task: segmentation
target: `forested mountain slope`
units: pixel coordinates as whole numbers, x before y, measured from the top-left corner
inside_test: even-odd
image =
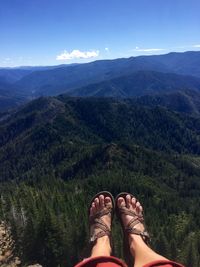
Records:
[[[0,79],[4,78],[3,79],[7,82],[10,83],[13,83],[19,80],[25,76],[31,73],[32,71],[30,70],[18,68],[14,69],[16,68],[0,68]]]
[[[21,258],[24,265],[37,262],[45,266],[73,266],[79,259],[85,256],[88,238],[87,206],[92,195],[101,190],[109,190],[115,195],[121,191],[128,191],[138,196],[145,208],[147,225],[152,236],[152,246],[158,251],[166,256],[184,263],[188,266],[198,267],[200,263],[200,235],[199,231],[200,221],[199,205],[200,183],[200,118],[173,112],[161,107],[145,107],[140,104],[136,104],[134,100],[127,100],[82,98],[70,98],[63,95],[56,98],[41,98],[30,103],[0,122],[0,176],[1,182],[0,195],[0,217],[11,223],[16,244],[16,250],[21,253]],[[118,224],[114,226],[115,247],[116,253],[119,257],[123,257],[121,247],[121,233]]]
[[[199,116],[200,112],[200,92],[191,90],[183,90],[181,91],[180,91],[169,93],[153,95],[146,95],[135,99],[136,103],[147,106],[152,107],[160,106],[165,107],[171,110],[195,115]]]
[[[0,78],[0,112],[13,108],[15,108],[21,104],[26,102],[27,100],[27,96],[20,90],[16,90],[15,86],[7,82],[6,82],[4,78]]]
[[[170,93],[176,91],[182,91],[188,89],[193,90],[200,91],[200,79],[195,77],[179,75],[171,73],[164,73],[152,71],[138,71],[140,72],[135,72],[130,75],[126,76],[122,76],[114,79],[95,84],[91,84],[85,87],[74,89],[67,94],[72,96],[91,97],[89,96],[97,97],[122,97],[126,98],[146,95],[163,94]]]
[[[40,151],[49,150],[50,145],[58,144],[64,140],[71,142],[89,144],[93,144],[105,142],[126,142],[144,146],[155,150],[182,153],[189,153],[200,154],[200,140],[199,136],[200,126],[200,118],[194,118],[190,116],[186,116],[161,108],[146,108],[136,104],[132,100],[98,99],[89,98],[87,99],[75,98],[70,98],[63,96],[56,98],[41,98],[32,102],[4,121],[0,122],[0,144],[2,149],[6,151],[1,155],[6,158],[7,146],[9,149],[11,141],[12,147],[16,149],[15,153],[10,153],[17,159],[20,154],[22,148],[24,153],[29,152],[39,153]],[[20,150],[16,151],[19,146]],[[15,141],[17,141],[14,147]]]

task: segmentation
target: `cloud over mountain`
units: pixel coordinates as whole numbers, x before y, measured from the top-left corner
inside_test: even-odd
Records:
[[[80,59],[84,59],[98,57],[99,53],[99,51],[98,50],[94,51],[96,50],[91,51],[87,51],[73,50],[73,51],[69,53],[69,52],[65,50],[64,52],[59,55],[57,55],[56,60],[63,60]]]
[[[137,47],[133,50],[136,51],[145,52],[149,52],[162,51],[166,49],[161,48],[141,48]]]

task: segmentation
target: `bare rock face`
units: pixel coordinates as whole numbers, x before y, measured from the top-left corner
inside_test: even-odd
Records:
[[[13,252],[14,250],[14,242],[12,238],[11,231],[10,227],[3,221],[0,221],[0,266],[3,267],[16,267],[20,266],[21,262],[19,258],[15,256]]]
[[[14,250],[15,246],[14,241],[12,237],[11,230],[9,226],[4,221],[0,221],[0,266],[3,267],[22,267],[20,258],[15,255],[14,254]],[[38,264],[35,264],[26,266],[27,267],[42,267],[42,265]]]

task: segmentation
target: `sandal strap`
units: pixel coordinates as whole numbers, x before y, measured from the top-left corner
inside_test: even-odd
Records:
[[[110,236],[111,232],[111,230],[105,223],[102,219],[98,218],[96,218],[93,222],[92,226],[91,227],[90,241],[93,242],[100,237],[107,236],[105,235]],[[96,233],[95,234],[95,230],[96,228],[100,229],[100,231]]]
[[[126,230],[128,234],[133,234],[140,235],[145,242],[149,241],[150,239],[149,233],[145,230],[143,231],[141,231],[135,228],[131,228],[133,229],[128,229]]]
[[[133,218],[132,218],[127,225],[125,229],[126,230],[128,230],[134,228],[137,224],[141,222],[137,217]]]
[[[90,228],[90,242],[94,242],[99,238],[107,235],[108,236],[110,237],[111,233],[111,230],[101,218],[103,216],[109,214],[111,215],[112,209],[112,207],[108,207],[95,214],[95,216],[90,216],[90,223],[91,227]],[[101,230],[96,233],[95,234],[95,229],[99,229]]]
[[[101,211],[96,213],[94,216],[90,216],[89,220],[91,224],[92,222],[93,224],[93,222],[96,218],[100,218],[105,215],[110,214],[111,215],[113,208],[111,207],[107,207],[101,210]]]
[[[143,221],[143,215],[141,214],[137,214],[133,211],[128,209],[129,208],[124,207],[120,207],[122,208],[119,208],[119,212],[120,214],[129,215],[133,217],[138,217],[138,219],[142,219]]]
[[[134,218],[132,218],[124,229],[124,231],[128,234],[133,234],[140,235],[145,242],[147,243],[150,239],[149,233],[146,230],[142,231],[139,230],[134,227],[139,223],[144,223],[144,219],[142,214],[137,214],[133,211],[125,207],[121,207],[120,209],[119,207],[119,214],[123,215],[122,214],[131,216]]]

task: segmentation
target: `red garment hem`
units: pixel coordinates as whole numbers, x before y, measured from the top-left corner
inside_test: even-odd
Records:
[[[173,261],[165,260],[156,260],[158,261],[154,261],[144,265],[143,267],[184,267],[184,266],[180,264]]]
[[[98,256],[100,257],[88,258],[82,261],[73,267],[127,267],[127,265],[121,260],[120,259],[113,256]]]
[[[127,267],[127,265],[121,260],[115,257],[111,256],[98,256],[100,257],[88,258],[86,259],[77,264],[75,267]],[[144,265],[143,267],[184,267],[184,266],[178,263],[172,261],[166,260],[157,260]]]

